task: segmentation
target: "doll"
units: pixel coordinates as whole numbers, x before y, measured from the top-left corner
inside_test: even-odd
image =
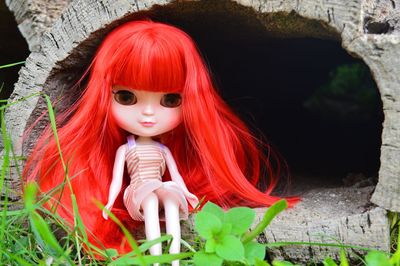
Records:
[[[123,200],[128,212],[133,219],[145,222],[146,239],[151,240],[160,237],[159,213],[159,203],[163,204],[167,233],[173,236],[169,252],[175,254],[180,252],[180,227],[179,218],[187,219],[188,215],[187,200],[193,208],[199,203],[196,196],[189,192],[177,168],[172,154],[166,146],[151,138],[172,130],[182,122],[181,95],[177,93],[150,92],[143,90],[135,90],[117,85],[112,88],[114,96],[112,102],[111,113],[119,127],[134,135],[127,136],[128,142],[118,148],[114,164],[113,177],[110,187],[109,198],[105,208],[110,211],[121,189],[125,160],[127,164],[127,169],[131,180],[123,195]],[[155,255],[161,255],[161,244],[156,244],[150,248],[150,254]],[[167,165],[172,181],[161,182]],[[107,214],[103,210],[103,217],[107,220]],[[172,265],[179,265],[179,261],[173,261]]]
[[[275,156],[271,149],[264,155],[263,147],[269,148],[254,137],[243,123],[230,109],[217,93],[205,64],[191,38],[180,29],[166,24],[144,20],[128,22],[116,28],[104,39],[87,71],[88,81],[78,100],[64,113],[58,117],[59,128],[58,134],[64,162],[67,167],[72,189],[77,199],[80,215],[84,223],[89,240],[93,245],[103,248],[114,248],[123,253],[131,250],[118,226],[108,218],[106,213],[95,206],[94,199],[104,203],[131,231],[137,228],[138,220],[144,220],[147,239],[159,236],[158,218],[166,219],[167,232],[174,236],[172,252],[179,251],[179,218],[186,218],[188,209],[195,206],[200,198],[214,202],[225,208],[240,205],[253,207],[268,206],[280,198],[270,195],[276,184],[278,176],[271,165],[271,158]],[[67,222],[72,225],[73,221],[70,187],[66,186],[60,189],[65,181],[65,172],[51,130],[45,130],[26,164],[24,174],[28,181],[37,180],[42,193],[48,193],[51,197],[46,206],[55,210]],[[288,198],[289,205],[296,203],[298,198]],[[160,245],[150,251],[154,254],[159,253]],[[260,180],[266,189],[258,190]]]

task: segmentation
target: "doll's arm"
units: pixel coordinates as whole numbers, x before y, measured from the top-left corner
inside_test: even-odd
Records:
[[[126,145],[122,145],[117,149],[113,170],[113,178],[109,189],[109,193],[108,202],[104,208],[110,211],[120,191],[122,186],[124,167],[125,161]],[[103,217],[104,219],[108,219],[108,217],[107,213],[103,210]]]
[[[195,194],[190,193],[185,184],[184,181],[177,168],[177,166],[172,154],[168,148],[164,146],[165,157],[167,166],[171,177],[171,180],[175,182],[183,191],[188,201],[193,208],[196,207],[199,202],[198,198],[194,195]]]

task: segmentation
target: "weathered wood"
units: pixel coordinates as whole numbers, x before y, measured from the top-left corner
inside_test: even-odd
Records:
[[[385,1],[373,0],[369,0],[363,2],[364,31],[365,33],[380,34],[400,34],[400,2],[393,0]]]
[[[96,47],[103,37],[115,26],[139,15],[138,11],[150,10],[153,17],[161,16],[187,17],[191,22],[196,14],[227,14],[231,16],[247,14],[252,18],[256,17],[264,26],[266,32],[287,37],[293,36],[297,37],[304,36],[335,39],[341,41],[343,48],[353,55],[362,59],[369,66],[377,84],[381,95],[385,117],[382,136],[381,161],[378,184],[372,198],[373,202],[386,209],[400,212],[400,115],[400,90],[400,69],[397,62],[400,57],[400,37],[393,18],[393,30],[379,34],[371,34],[371,21],[383,19],[377,13],[381,7],[377,5],[378,1],[303,0],[291,1],[272,0],[200,1],[177,1],[91,0],[81,1],[75,0],[65,11],[50,31],[42,39],[40,51],[32,54],[27,60],[26,66],[20,71],[20,79],[10,100],[16,100],[36,92],[44,91],[55,99],[62,94],[73,95],[72,86],[90,60]],[[366,209],[372,188],[354,189],[337,189],[327,190],[313,190],[304,195],[304,201],[274,222],[265,234],[267,241],[325,241],[331,237],[349,244],[362,245],[366,243],[375,248],[388,250],[388,224],[384,209],[377,208]],[[23,155],[28,153],[36,137],[44,127],[45,122],[38,125],[34,130],[32,136],[23,145],[18,143],[25,129],[46,109],[43,101],[36,97],[8,109],[6,115],[7,126],[13,137],[17,155]],[[311,257],[320,258],[319,254],[335,256],[337,250],[318,247],[287,248],[271,251],[274,256],[288,257],[302,261]],[[68,105],[68,101],[64,101],[61,110]],[[324,238],[316,237],[320,233],[325,234]]]
[[[293,208],[286,211],[279,215],[270,225],[264,233],[259,239],[260,242],[305,242],[328,243],[350,245],[374,249],[389,250],[390,246],[390,236],[389,223],[384,209],[377,207],[373,207],[369,202],[369,195],[373,192],[373,187],[358,188],[352,187],[347,188],[317,189],[309,191],[302,196],[302,202]],[[331,247],[300,245],[292,245],[279,248],[272,248],[268,250],[272,257],[279,259],[288,259],[299,262],[309,262],[310,258],[317,262],[321,262],[327,255],[338,260],[340,248]],[[352,258],[356,258],[356,255],[364,253],[362,250],[354,249],[348,249],[347,251]],[[258,209],[259,217],[264,213],[264,209]]]
[[[59,0],[55,1],[49,0],[26,0],[22,1],[16,0],[5,0],[8,7],[14,14],[20,31],[27,41],[29,46],[30,51],[40,51],[40,44],[42,35],[49,30],[56,20],[61,14],[64,9],[72,0]]]

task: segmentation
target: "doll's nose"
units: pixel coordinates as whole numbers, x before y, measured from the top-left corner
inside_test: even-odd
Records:
[[[154,109],[153,105],[149,104],[147,104],[142,110],[142,114],[145,115],[154,115]]]

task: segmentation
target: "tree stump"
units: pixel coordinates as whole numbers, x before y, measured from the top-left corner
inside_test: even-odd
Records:
[[[223,29],[235,33],[235,26],[226,22],[236,19],[239,24],[246,24],[250,30],[242,36],[238,34],[239,39],[246,40],[246,34],[266,34],[270,36],[282,38],[311,37],[335,40],[341,43],[342,47],[353,56],[361,59],[368,65],[379,89],[385,118],[383,125],[379,177],[379,181],[376,187],[342,187],[305,190],[302,194],[302,202],[276,219],[260,239],[269,242],[281,241],[330,242],[355,245],[388,251],[390,243],[389,223],[385,211],[400,211],[400,110],[400,69],[397,62],[400,55],[399,16],[399,8],[393,0],[384,4],[377,0],[351,0],[347,1],[333,0],[312,0],[282,1],[278,0],[194,1],[147,0],[138,1],[130,0],[75,0],[67,7],[48,33],[43,35],[38,52],[31,54],[20,72],[20,78],[9,101],[14,101],[35,93],[44,92],[56,99],[64,95],[68,96],[57,106],[57,110],[62,110],[76,99],[77,89],[74,85],[89,63],[97,46],[105,35],[117,26],[127,21],[147,16],[155,20],[168,22],[184,29],[201,30]],[[31,136],[23,143],[19,142],[24,132],[46,109],[44,101],[39,97],[34,97],[8,109],[6,115],[7,128],[12,134],[16,155],[27,155],[46,122],[40,122],[33,130]],[[290,246],[270,250],[272,256],[305,262],[311,258],[318,260],[327,255],[336,257],[339,249],[316,246]]]

